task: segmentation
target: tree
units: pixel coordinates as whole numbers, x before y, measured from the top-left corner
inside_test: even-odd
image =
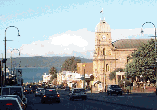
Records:
[[[81,60],[79,59],[75,59],[74,55],[73,57],[66,59],[64,63],[62,65],[61,71],[77,71],[77,63],[81,63]]]
[[[125,71],[121,68],[116,68],[114,71],[109,74],[109,79],[112,80],[116,78],[116,72],[120,72],[118,71],[123,72]]]
[[[128,74],[128,76],[133,77],[137,76],[141,76],[142,75],[144,79],[145,80],[149,78],[149,79],[154,80],[156,76],[155,71],[155,58],[156,58],[154,49],[155,45],[155,41],[153,39],[149,40],[147,44],[143,44],[142,46],[137,49],[138,50],[134,52],[130,55],[133,57],[129,58],[133,61],[129,63],[126,66],[126,70],[125,70]]]
[[[51,81],[55,78],[57,78],[57,71],[55,67],[51,67],[49,71],[49,74],[53,76],[50,78],[50,82]]]

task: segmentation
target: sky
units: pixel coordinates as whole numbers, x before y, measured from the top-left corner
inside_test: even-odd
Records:
[[[20,57],[26,57],[41,56],[45,57],[60,56],[71,56],[87,58],[92,59],[95,46],[95,29],[96,25],[100,22],[100,18],[102,19],[105,17],[106,22],[110,25],[111,31],[111,37],[113,42],[120,39],[147,39],[155,35],[155,30],[153,24],[157,26],[157,14],[155,10],[157,10],[157,0],[76,0],[40,0],[4,0],[0,0],[0,53],[0,57],[4,58],[5,52],[5,47],[4,43],[5,33],[6,31],[6,39],[11,41],[6,41],[6,57],[9,58],[11,57],[11,52],[13,57],[19,57],[19,50],[20,52]],[[154,24],[147,23],[143,26],[144,32],[145,33],[141,34],[141,26],[146,22],[151,22]],[[103,14],[99,12],[103,9]],[[19,30],[20,36],[17,36]],[[15,27],[9,27],[13,25]],[[18,51],[12,49],[18,49]]]

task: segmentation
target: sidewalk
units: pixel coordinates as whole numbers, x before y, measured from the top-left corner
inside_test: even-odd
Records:
[[[141,94],[138,95],[138,93],[132,93],[129,95],[125,95],[125,94],[121,96],[107,96],[107,94],[105,93],[98,93],[96,90],[96,93],[92,93],[92,95],[89,90],[87,93],[87,95],[88,99],[93,100],[99,101],[103,101],[111,104],[118,104],[122,106],[128,106],[139,109],[144,109],[142,110],[146,109],[157,110],[157,95],[156,97],[155,93],[145,94],[147,93],[143,94],[145,95]]]

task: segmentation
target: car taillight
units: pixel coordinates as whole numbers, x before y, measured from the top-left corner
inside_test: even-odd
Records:
[[[59,93],[58,95],[57,93],[57,97],[60,97]]]
[[[12,103],[8,103],[5,105],[14,105]]]
[[[36,93],[38,93],[37,91]]]
[[[26,89],[26,91],[27,91],[27,90]]]
[[[42,96],[45,97],[46,97],[46,95]]]

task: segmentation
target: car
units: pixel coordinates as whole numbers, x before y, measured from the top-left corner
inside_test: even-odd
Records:
[[[27,88],[24,89],[24,94],[31,94],[32,93],[32,89],[27,87]]]
[[[70,91],[70,87],[66,86],[68,87],[65,87],[65,91]]]
[[[37,85],[32,85],[31,88],[33,93],[35,93],[37,88]]]
[[[43,92],[45,93],[41,96],[41,103],[43,103],[51,101],[51,102],[54,101],[60,103],[60,94],[55,90],[57,89],[47,89]]]
[[[42,96],[40,95],[44,94],[44,90],[46,89],[42,88],[37,88],[35,93],[35,97],[38,96]]]
[[[69,92],[69,96],[70,100],[74,101],[72,100],[76,99],[80,99],[85,100],[87,99],[87,95],[85,91],[85,89],[81,88],[73,88],[72,91]]]
[[[17,98],[2,98],[4,97],[0,98],[0,109],[3,110],[22,110],[22,108],[20,104],[21,103],[19,103]]]
[[[2,97],[5,98],[17,98],[19,103],[20,103],[20,104],[22,108],[22,109],[26,110],[26,107],[28,106],[26,106],[18,95],[2,95],[4,96],[0,96],[2,99]]]
[[[117,94],[118,95],[122,95],[122,88],[119,87],[119,85],[108,85],[107,90],[107,95]]]
[[[27,106],[27,99],[25,95],[23,93],[23,87],[21,86],[6,86],[4,87],[3,87],[2,91],[2,95],[18,95],[19,96],[26,106]]]

